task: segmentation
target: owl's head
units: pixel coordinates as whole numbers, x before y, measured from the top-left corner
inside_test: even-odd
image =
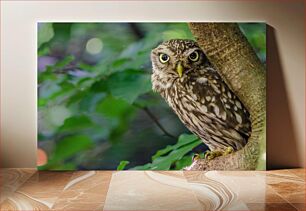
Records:
[[[183,77],[190,72],[195,71],[204,64],[208,62],[207,58],[201,49],[195,41],[191,40],[177,39],[166,41],[160,44],[159,46],[152,50],[151,54],[151,58],[153,69],[153,74],[165,75],[173,77]]]

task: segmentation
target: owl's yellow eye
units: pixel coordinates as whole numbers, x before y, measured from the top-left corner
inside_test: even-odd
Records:
[[[189,59],[194,62],[198,61],[199,59],[199,53],[196,51],[192,52],[189,56]]]
[[[169,61],[170,57],[166,54],[161,53],[159,56],[160,61],[161,63],[165,63]]]

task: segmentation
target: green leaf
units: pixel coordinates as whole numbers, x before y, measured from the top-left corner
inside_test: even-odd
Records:
[[[55,99],[59,97],[60,96],[66,95],[67,96],[74,92],[75,91],[75,87],[74,85],[70,83],[65,81],[64,83],[58,84],[60,86],[60,90],[51,94],[48,99],[49,100]]]
[[[40,84],[48,80],[53,81],[55,81],[57,78],[58,77],[54,74],[51,66],[47,66],[46,71],[42,72],[39,72],[38,75],[38,83]]]
[[[152,158],[153,162],[145,165],[143,166],[138,166],[131,169],[138,170],[169,170],[173,164],[180,160],[188,153],[194,148],[201,144],[202,142],[198,137],[192,134],[191,135],[185,134],[184,134],[179,137],[178,142],[174,145],[170,145],[163,149],[158,151]],[[181,166],[183,165],[182,163]]]
[[[190,166],[192,163],[192,155],[187,155],[189,156],[185,156],[183,157],[179,160],[175,162],[175,170],[180,170],[187,166]]]
[[[127,102],[121,99],[116,99],[110,95],[106,97],[101,101],[101,102],[97,104],[96,111],[108,117],[120,117],[128,113],[133,108]]]
[[[157,151],[155,155],[152,156],[152,160],[154,160],[159,157],[168,153],[169,152],[179,148],[184,145],[192,143],[198,140],[199,139],[196,135],[192,134],[181,134],[179,138],[177,143],[174,145],[169,145],[165,148]]]
[[[45,99],[38,99],[38,107],[43,107],[47,105],[47,100]]]
[[[42,170],[40,171],[49,170],[66,170],[64,171],[73,170],[77,170],[77,167],[75,163],[68,162],[70,163],[55,162],[51,160],[45,165],[41,166],[37,166],[37,170]]]
[[[137,166],[132,168],[131,170],[150,170],[152,165],[153,164],[149,163],[147,164],[146,164],[142,166]]]
[[[75,135],[73,136],[69,136],[64,138],[57,143],[56,146],[53,157],[56,160],[64,160],[73,156],[82,151],[89,149],[93,146],[92,140],[88,137],[83,135]]]
[[[43,44],[39,47],[37,55],[39,57],[44,56],[48,54],[49,54],[50,50],[48,46],[45,45],[47,44]]]
[[[75,58],[73,58],[75,57],[71,55],[66,57],[65,58],[57,62],[54,66],[55,69],[63,68],[64,67],[71,63]]]
[[[121,161],[117,168],[117,170],[124,170],[124,169],[127,164],[129,164],[129,161]]]
[[[52,28],[52,23],[39,23],[38,32],[38,48],[44,43],[48,42],[49,41],[53,38],[54,34],[53,27]]]
[[[52,126],[57,127],[61,126],[64,122],[65,119],[71,116],[71,112],[66,106],[60,105],[56,105],[46,109],[45,117],[44,117]]]
[[[92,72],[94,71],[94,66],[81,62],[78,64],[78,66],[80,69]]]
[[[77,82],[77,87],[80,89],[84,90],[87,89],[94,83],[94,79],[91,77],[85,77],[81,79]]]
[[[70,96],[66,103],[67,105],[68,106],[69,106],[74,103],[76,103],[80,101],[85,98],[88,94],[89,93],[88,90],[82,91],[81,89],[80,91],[76,91],[73,95]]]
[[[117,72],[109,76],[106,80],[102,80],[94,84],[94,85],[93,89],[97,91],[107,91],[113,95],[114,97],[119,98],[124,100],[130,104],[132,104],[137,98],[139,96],[150,91],[151,91],[151,84],[150,75],[142,71],[130,70],[126,70],[122,72]]]
[[[112,67],[115,68],[117,68],[121,66],[129,61],[131,61],[131,59],[129,58],[121,58],[116,60],[112,63]]]
[[[153,170],[169,170],[172,164],[176,161],[180,160],[183,156],[189,152],[195,147],[202,143],[199,139],[189,144],[182,146],[182,147],[170,152],[169,155],[161,157],[156,158],[153,162],[151,168]]]
[[[65,120],[63,125],[59,128],[59,132],[66,132],[77,131],[82,129],[91,127],[94,125],[92,121],[86,116],[85,115],[81,115],[79,116],[75,116],[68,118]]]
[[[105,96],[106,98],[106,94],[102,92],[103,93],[97,93],[89,92],[87,93],[81,97],[78,104],[81,111],[90,112],[94,112],[96,108],[97,103],[101,101]]]

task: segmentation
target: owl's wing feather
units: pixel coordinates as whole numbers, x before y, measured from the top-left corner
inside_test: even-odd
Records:
[[[218,74],[214,69],[207,69],[194,76],[189,78],[189,91],[191,88],[193,93],[197,99],[199,107],[202,111],[202,115],[209,115],[212,122],[213,123],[209,126],[220,133],[213,136],[214,140],[217,139],[221,139],[230,142],[234,140],[240,142],[240,146],[234,147],[235,148],[240,148],[245,145],[247,140],[250,135],[251,129],[251,124],[249,118],[249,114],[246,109],[236,95],[231,91]]]

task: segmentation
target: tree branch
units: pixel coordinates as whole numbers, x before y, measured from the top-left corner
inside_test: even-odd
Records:
[[[142,109],[152,120],[164,134],[164,135],[174,139],[176,139],[178,138],[168,132],[160,123],[159,121],[154,114],[150,111],[148,107],[144,106],[141,106],[135,103],[133,105],[137,107],[138,108]]]
[[[186,168],[186,170],[251,170],[256,169],[259,160],[263,151],[260,147],[265,141],[266,101],[266,75],[264,67],[260,61],[249,43],[240,30],[238,24],[228,23],[190,23],[189,26],[198,43],[203,50],[210,61],[216,68],[221,76],[230,88],[240,99],[250,113],[252,125],[252,133],[247,143],[243,149],[229,155],[218,157],[212,160],[200,159],[194,161],[192,165]]]

